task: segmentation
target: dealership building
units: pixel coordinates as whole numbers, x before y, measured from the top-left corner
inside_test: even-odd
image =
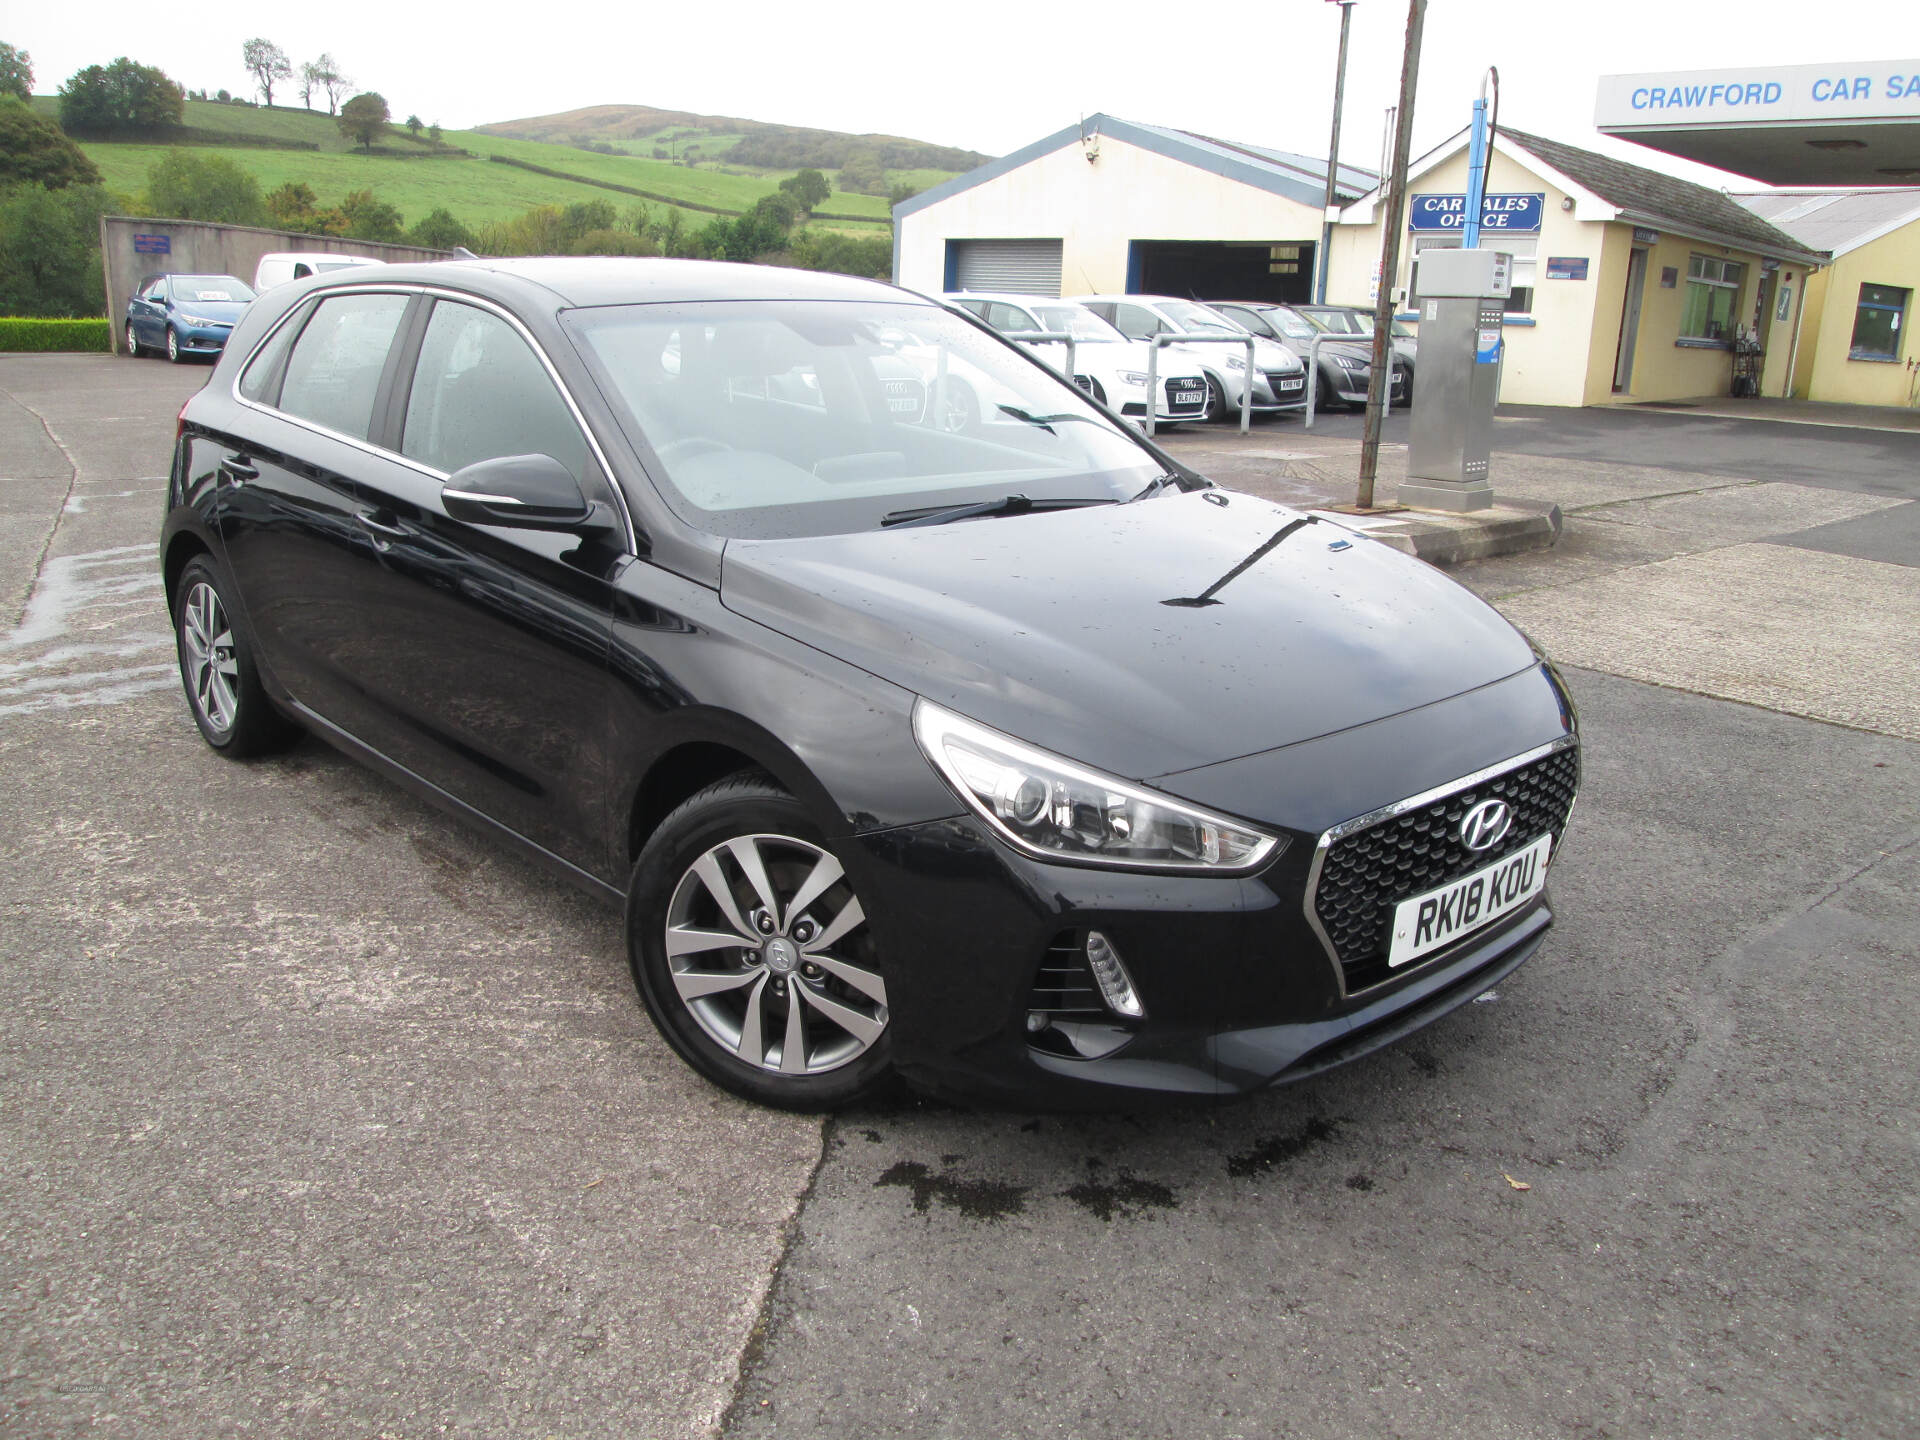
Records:
[[[1920,236],[1911,207],[1869,204],[1842,241],[1869,252],[1842,275],[1832,225],[1799,224],[1773,193],[1735,195],[1503,125],[1492,148],[1480,243],[1515,255],[1514,295],[1507,303],[1503,401],[1560,405],[1660,402],[1734,391],[1885,403],[1910,358],[1907,319]],[[1310,299],[1326,216],[1332,216],[1327,299],[1370,306],[1378,294],[1383,212],[1377,175],[1342,165],[1335,176],[1336,206],[1324,213],[1325,161],[1099,114],[896,206],[895,278],[918,290],[998,289],[1049,295],[1120,292],[1295,302]],[[1772,70],[1699,77],[1608,76],[1600,87],[1600,128],[1636,142],[1782,184],[1891,185],[1920,163],[1920,61],[1908,66]],[[1468,178],[1465,130],[1410,165],[1400,271],[1387,280],[1402,318],[1418,326],[1420,255],[1460,243]],[[1880,235],[1872,219],[1899,221]]]

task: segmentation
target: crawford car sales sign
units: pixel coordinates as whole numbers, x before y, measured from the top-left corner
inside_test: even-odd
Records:
[[[1545,199],[1544,191],[1532,193],[1484,194],[1480,224],[1482,229],[1512,233],[1532,233],[1540,231]],[[1409,229],[1419,232],[1464,230],[1467,200],[1465,194],[1416,194],[1412,196],[1409,211]]]

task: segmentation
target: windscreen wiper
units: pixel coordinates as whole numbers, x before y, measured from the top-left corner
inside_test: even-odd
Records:
[[[1148,499],[1166,489],[1175,486],[1183,486],[1182,477],[1171,473],[1165,473],[1154,478],[1140,491],[1131,497],[1126,503],[1134,503]]]
[[[1098,423],[1090,417],[1069,413],[1037,415],[1015,406],[1002,403],[996,407],[1000,412],[1054,434],[1053,422],[1069,422]]]
[[[1054,497],[1035,500],[1021,494],[1013,494],[991,500],[955,505],[945,505],[895,511],[888,514],[881,521],[882,528],[905,528],[946,523],[970,518],[1022,514],[1038,510],[1055,510],[1116,503],[1110,497]]]

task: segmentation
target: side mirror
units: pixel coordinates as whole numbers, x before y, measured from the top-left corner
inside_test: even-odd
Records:
[[[603,507],[588,502],[570,469],[544,453],[497,457],[465,467],[448,478],[441,491],[442,506],[450,517],[469,523],[546,531],[580,532],[613,528]]]

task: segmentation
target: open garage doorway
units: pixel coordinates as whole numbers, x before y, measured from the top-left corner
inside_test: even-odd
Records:
[[[1128,292],[1164,295],[1203,300],[1232,299],[1292,303],[1310,302],[1316,245],[1306,241],[1228,242],[1132,240],[1129,247]]]

